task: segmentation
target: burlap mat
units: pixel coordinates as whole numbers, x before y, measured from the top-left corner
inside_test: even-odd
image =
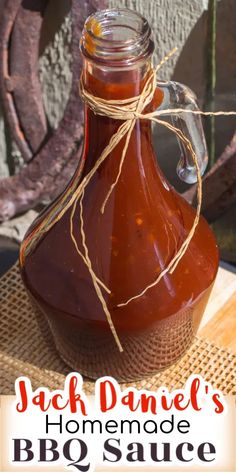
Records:
[[[0,373],[1,377],[0,388],[0,394],[14,394],[14,380],[21,375],[26,375],[30,377],[34,389],[42,385],[53,389],[62,388],[64,383],[65,375],[70,372],[70,368],[60,358],[55,348],[50,331],[44,317],[32,306],[23,286],[18,267],[14,266],[11,270],[0,279],[0,312],[1,316],[0,327]],[[236,372],[236,356],[229,352],[214,345],[205,339],[197,338],[195,342],[184,357],[175,365],[151,378],[130,384],[122,384],[122,388],[132,385],[138,388],[144,388],[155,391],[160,385],[166,385],[169,389],[182,387],[191,373],[201,374],[206,380],[210,381],[215,388],[219,388],[224,394],[236,394],[235,376]],[[94,382],[85,379],[84,388],[85,393],[94,393]]]

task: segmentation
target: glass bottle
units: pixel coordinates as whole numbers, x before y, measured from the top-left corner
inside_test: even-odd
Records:
[[[157,285],[138,298],[123,306],[119,305],[129,299],[155,280],[176,253],[190,231],[196,212],[169,184],[159,168],[153,147],[151,121],[137,119],[129,144],[120,177],[108,200],[103,215],[101,209],[108,192],[117,176],[124,140],[119,143],[106,160],[98,169],[86,188],[83,200],[83,225],[89,256],[95,273],[110,291],[101,290],[123,349],[119,351],[103,308],[95,290],[90,273],[76,249],[84,253],[81,231],[80,204],[75,206],[72,219],[72,208],[66,209],[47,232],[43,232],[37,242],[21,263],[22,276],[27,289],[33,300],[45,314],[50,326],[57,349],[61,356],[73,369],[90,378],[96,378],[103,375],[111,375],[121,381],[131,381],[152,375],[177,361],[191,345],[202,317],[218,269],[218,251],[214,237],[206,221],[201,217],[191,243],[173,273],[167,273]],[[98,11],[86,21],[81,41],[81,50],[83,58],[83,82],[87,90],[95,96],[106,99],[122,100],[139,95],[147,79],[154,47],[148,22],[137,13],[129,9]],[[68,187],[72,195],[85,176],[91,171],[112,136],[122,123],[114,118],[97,115],[85,104],[85,130],[83,155],[76,172],[65,192],[41,215],[27,233],[25,241],[34,233],[36,227],[44,222],[52,214],[58,215],[65,205]],[[157,89],[149,109],[165,110],[172,108],[197,109],[194,96],[189,88],[174,82],[157,82]],[[181,112],[171,116],[175,126],[181,129],[190,140],[197,155],[199,166],[203,174],[207,163],[207,154],[200,116]],[[196,170],[188,149],[180,144],[182,156],[177,168],[178,175],[187,183],[196,182]],[[74,242],[71,236],[71,223],[73,227]],[[21,257],[25,247],[23,241]]]

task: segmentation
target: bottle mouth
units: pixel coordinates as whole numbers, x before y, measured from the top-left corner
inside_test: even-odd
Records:
[[[83,31],[80,45],[83,55],[89,60],[100,64],[104,66],[113,67],[130,67],[138,63],[146,61],[149,56],[153,53],[154,48],[154,44],[151,38],[151,29],[148,22],[143,16],[136,12],[128,9],[108,9],[101,10],[89,16],[85,23]]]

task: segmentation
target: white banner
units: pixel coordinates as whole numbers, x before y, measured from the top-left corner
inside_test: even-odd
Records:
[[[26,472],[50,470],[61,471],[66,470],[86,472],[97,470],[110,471],[137,470],[141,471],[150,470],[194,470],[211,470],[223,472],[235,472],[235,404],[233,398],[225,398],[220,392],[215,390],[199,376],[191,376],[184,389],[170,392],[163,386],[155,392],[141,391],[131,388],[122,392],[115,379],[107,378],[100,379],[97,383],[94,397],[86,396],[83,392],[81,375],[73,373],[67,377],[64,390],[51,392],[44,388],[32,391],[30,380],[26,378],[20,378],[16,383],[16,397],[1,397],[1,472],[13,471],[22,469]]]

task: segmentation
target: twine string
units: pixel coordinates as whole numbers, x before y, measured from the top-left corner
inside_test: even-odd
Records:
[[[86,242],[83,214],[83,204],[85,192],[89,183],[101,165],[110,155],[124,137],[125,141],[119,164],[117,176],[108,191],[105,199],[100,209],[101,214],[104,214],[106,205],[120,178],[131,136],[137,120],[148,120],[160,124],[176,134],[188,150],[192,157],[196,169],[197,179],[197,206],[195,218],[187,236],[181,246],[164,270],[163,269],[155,280],[146,286],[143,290],[117,305],[119,307],[123,307],[144,295],[149,290],[157,285],[167,272],[172,274],[187,250],[192,239],[199,221],[202,201],[202,179],[197,157],[190,141],[180,129],[159,118],[164,115],[183,113],[188,113],[207,116],[236,115],[234,111],[225,112],[221,111],[215,112],[204,112],[200,110],[192,110],[181,108],[173,108],[146,113],[144,111],[148,104],[152,102],[156,89],[156,79],[157,73],[162,66],[175,52],[176,48],[163,58],[156,68],[150,68],[142,91],[140,95],[122,100],[108,100],[92,95],[86,88],[81,77],[80,84],[80,94],[83,100],[95,114],[109,117],[122,122],[97,160],[93,167],[80,182],[80,170],[79,168],[72,183],[46,216],[25,239],[21,247],[20,256],[20,264],[24,265],[25,257],[32,251],[42,235],[49,231],[63,216],[70,208],[70,235],[76,251],[83,261],[89,272],[98,298],[101,304],[111,331],[119,350],[123,352],[123,349],[102,291],[102,289],[109,295],[111,291],[94,271]],[[75,228],[74,221],[78,202],[79,204],[79,227],[82,241],[83,253],[79,248],[74,232]]]

